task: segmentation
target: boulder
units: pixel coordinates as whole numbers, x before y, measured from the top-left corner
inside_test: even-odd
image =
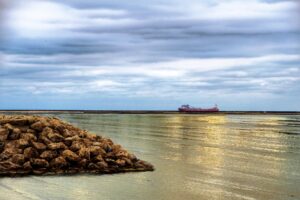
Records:
[[[64,143],[60,142],[56,143],[52,143],[48,144],[48,148],[52,150],[65,149],[67,149],[67,147]]]
[[[15,140],[20,138],[21,130],[18,128],[13,128],[11,132],[8,137],[9,140]]]
[[[32,129],[38,131],[42,131],[44,127],[45,126],[41,123],[43,122],[37,121],[39,122],[36,122],[33,124],[31,126]]]
[[[97,146],[93,146],[89,147],[90,154],[93,156],[96,156],[100,154],[103,155],[101,154],[105,154],[105,152],[101,147]]]
[[[52,167],[55,169],[55,168],[59,168],[59,169],[67,166],[68,164],[66,160],[62,156],[58,156],[60,157],[54,158],[55,159],[51,160],[50,165]]]
[[[23,149],[24,149],[24,148],[29,146],[29,141],[24,139],[21,139],[17,140],[17,142],[18,148]]]
[[[15,154],[14,156],[13,154],[12,161],[13,163],[21,165],[25,162],[25,156],[22,154]]]
[[[49,164],[47,160],[38,158],[32,158],[34,159],[30,159],[30,162],[33,168],[45,168],[49,167]]]
[[[31,142],[33,147],[38,150],[44,150],[48,147],[46,145],[40,142]]]
[[[104,161],[100,161],[102,162],[97,162],[97,166],[101,169],[105,169],[108,168],[108,164]]]
[[[72,141],[72,145],[70,147],[71,150],[75,152],[79,150],[80,150],[80,149],[85,147],[85,145],[80,141],[74,140],[76,141]]]
[[[75,153],[70,150],[64,150],[62,153],[62,155],[66,160],[71,161],[79,161],[80,159],[80,157]]]
[[[4,128],[0,128],[0,141],[6,141],[9,133],[9,130]]]
[[[88,160],[90,160],[90,153],[89,148],[84,147],[82,148],[78,151],[78,155],[82,158],[84,158]]]
[[[53,142],[60,142],[64,140],[64,137],[57,133],[52,133],[54,132],[48,134],[48,138]]]
[[[32,147],[27,147],[26,150],[25,148],[23,153],[26,159],[27,158],[28,159],[37,157],[39,155],[36,149]]]
[[[126,165],[126,161],[121,159],[117,159],[116,161],[117,165],[121,166],[125,166]]]
[[[10,131],[12,131],[14,128],[14,126],[10,125],[12,124],[7,123],[3,125],[4,128]]]
[[[31,141],[37,141],[37,137],[32,133],[28,132],[21,134],[20,138],[30,142]]]
[[[0,171],[2,174],[2,171],[8,170],[13,170],[20,169],[21,167],[21,166],[17,164],[12,162],[13,161],[8,160],[6,161],[4,161],[0,162]],[[7,171],[9,172],[11,171]]]
[[[47,160],[51,160],[59,155],[58,154],[56,151],[47,150],[43,152],[40,156],[40,158],[46,159]]]
[[[10,176],[32,174],[36,175],[51,174],[98,173],[96,174],[136,171],[153,171],[154,169],[152,165],[144,161],[140,160],[133,154],[122,148],[122,146],[114,143],[108,138],[93,134],[53,117],[27,116],[10,116],[0,115],[0,174],[3,176]]]
[[[0,154],[2,152],[5,146],[5,143],[1,141],[0,142]]]
[[[23,168],[26,170],[31,170],[32,168],[30,161],[28,161],[23,164]]]

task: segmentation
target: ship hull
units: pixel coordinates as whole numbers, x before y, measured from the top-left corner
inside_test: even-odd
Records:
[[[181,112],[186,112],[188,113],[192,112],[190,113],[199,112],[219,112],[219,109],[217,108],[210,108],[206,109],[196,108],[178,108],[178,111]]]

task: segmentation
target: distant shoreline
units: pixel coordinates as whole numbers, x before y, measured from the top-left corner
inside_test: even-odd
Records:
[[[268,114],[289,115],[300,115],[300,111],[230,111],[208,112],[203,112],[187,113],[171,110],[0,110],[0,115],[1,113],[32,114],[41,114],[39,113],[48,114],[53,114],[51,113],[58,114],[214,114],[212,115],[221,114],[237,114],[241,115],[243,114],[247,115],[251,114],[255,115],[256,114]]]

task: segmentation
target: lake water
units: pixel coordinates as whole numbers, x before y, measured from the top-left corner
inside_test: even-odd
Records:
[[[58,117],[87,130],[110,138],[135,154],[141,159],[151,162],[157,169],[153,172],[144,172],[108,175],[47,176],[43,177],[36,176],[13,178],[0,178],[0,200],[24,200],[28,199],[39,200],[54,199],[65,200],[87,200],[91,199],[112,200],[135,200],[139,199],[148,200],[166,200],[237,199],[280,199],[284,200],[295,199],[300,199],[300,115],[218,115],[146,114],[54,114]]]

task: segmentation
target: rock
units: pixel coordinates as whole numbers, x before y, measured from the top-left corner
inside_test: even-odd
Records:
[[[117,159],[116,162],[116,164],[122,167],[126,165],[126,161],[121,159]]]
[[[3,127],[8,130],[11,131],[15,128],[10,124],[6,123]]]
[[[13,154],[12,161],[13,163],[21,165],[25,162],[25,156],[22,154],[15,154],[14,156]]]
[[[42,136],[38,139],[46,145],[48,145],[53,142],[50,140],[45,136]]]
[[[108,153],[113,151],[113,150],[110,144],[106,142],[105,142],[100,146],[102,146],[102,150],[103,149]]]
[[[133,161],[137,161],[137,157],[133,154],[129,154],[128,157],[129,160]]]
[[[39,121],[31,125],[31,128],[34,130],[38,131],[42,131],[45,126],[44,126],[42,122]]]
[[[100,168],[97,164],[93,163],[89,163],[87,167],[89,169],[99,169]]]
[[[49,163],[44,159],[34,158],[30,160],[30,162],[33,168],[45,168],[49,167]]]
[[[32,133],[27,132],[23,134],[21,134],[20,138],[30,142],[31,141],[37,141],[37,137]]]
[[[37,131],[41,131],[46,127],[50,125],[45,119],[41,119],[41,120],[36,122],[32,124],[31,123],[31,128]]]
[[[84,148],[84,144],[83,144],[79,141],[75,140],[77,141],[73,141],[71,146],[70,149],[71,150],[75,152],[81,149],[82,148]]]
[[[111,145],[113,146],[111,147],[113,152],[116,153],[123,150],[121,146],[122,145],[118,145],[114,144],[115,145]]]
[[[4,128],[0,128],[0,141],[6,141],[9,133],[9,130]]]
[[[113,159],[109,158],[105,158],[105,162],[109,164],[114,165],[116,164],[116,161]]]
[[[52,143],[48,144],[48,148],[52,150],[65,149],[67,149],[67,147],[64,143],[60,142],[56,143]]]
[[[32,147],[26,147],[28,148],[24,149],[24,153],[23,153],[25,158],[30,159],[30,158],[34,158],[38,156],[38,154],[37,150]]]
[[[121,152],[120,150],[117,154],[116,152],[116,156],[117,158],[128,157],[129,156],[128,152],[127,152],[123,150]]]
[[[80,138],[86,138],[87,134],[86,132],[81,130],[80,132],[79,130],[79,134],[78,134]]]
[[[104,161],[100,161],[102,162],[97,162],[97,166],[101,169],[104,169],[108,167],[108,164]]]
[[[81,148],[78,152],[78,155],[82,158],[87,158],[85,159],[90,160],[90,153],[89,148],[86,148],[85,147]]]
[[[60,156],[56,158],[55,157],[52,161],[51,159],[50,165],[51,167],[60,169],[67,166],[68,164],[66,160],[61,156]]]
[[[60,142],[64,140],[64,137],[56,133],[52,133],[54,132],[48,134],[48,138],[53,142]]]
[[[87,138],[84,138],[81,140],[83,145],[86,146],[91,146],[93,144],[93,140],[92,142],[91,140]]]
[[[62,130],[61,133],[65,138],[71,137],[76,135],[75,134],[67,129],[64,129],[60,127],[60,130]]]
[[[65,141],[77,141],[81,139],[78,135],[76,135],[69,137],[65,138]]]
[[[1,154],[0,155],[0,161],[2,160],[6,160],[13,156],[13,155],[18,153],[17,149],[13,148],[5,148]]]
[[[28,128],[27,130],[27,134],[28,133],[36,134],[36,131],[32,129]]]
[[[53,129],[49,127],[44,127],[46,128],[43,128],[41,135],[46,136],[47,136],[52,133],[53,133]]]
[[[18,128],[13,128],[12,132],[8,135],[8,139],[11,140],[15,140],[20,138],[21,130]]]
[[[18,127],[21,131],[22,132],[24,133],[27,132],[28,128],[29,130],[29,126],[18,126]]]
[[[97,137],[97,135],[95,134],[88,134],[86,137],[89,141],[94,142],[92,141],[96,141]]]
[[[64,142],[67,146],[71,146],[74,141],[76,141],[80,140],[80,137],[77,135],[74,136],[65,138],[64,141]],[[73,149],[74,151],[74,147],[72,147]],[[77,147],[80,148],[80,147],[81,146]],[[76,147],[75,147],[76,149],[78,148]]]
[[[104,152],[102,148],[98,146],[92,146],[90,147],[89,148],[90,153],[92,156],[96,156],[100,154],[105,154],[102,152]]]
[[[100,146],[101,147],[102,146],[101,142],[93,142],[92,145],[95,146]]]
[[[102,156],[100,154],[98,155],[92,159],[94,160],[92,161],[96,162],[103,161],[104,160]]]
[[[3,151],[5,144],[4,142],[0,141],[0,153]]]
[[[14,162],[7,160],[9,161],[6,161],[0,162],[0,172],[2,168],[3,169],[6,169],[13,170],[21,168],[21,166],[15,163],[12,163]]]
[[[43,152],[40,156],[40,158],[46,159],[47,160],[51,160],[56,157],[58,156],[56,155],[58,155],[56,151],[47,150]]]
[[[119,145],[113,143],[110,139],[99,136],[80,129],[58,119],[49,117],[29,116],[8,116],[0,115],[0,174],[9,176],[16,175],[20,175],[33,174],[37,175],[50,174],[60,174],[67,173],[71,174],[80,172],[101,173],[113,173],[129,171],[151,171],[154,169],[152,165],[146,162],[137,159],[135,156],[124,149]]]
[[[78,163],[81,168],[85,168],[88,162],[88,160],[86,159],[82,159],[78,162],[80,163]]]
[[[47,168],[39,168],[37,169],[33,169],[32,172],[37,175],[41,175],[47,172]]]
[[[27,125],[28,121],[29,120],[22,118],[18,118],[20,119],[15,119],[7,121],[9,124],[20,126]]]
[[[72,161],[79,161],[80,157],[75,153],[70,150],[65,150],[62,152],[62,156],[67,160]]]
[[[110,145],[114,145],[114,144],[111,139],[107,138],[106,137],[103,141],[103,143],[106,143]]]
[[[48,147],[44,144],[39,142],[32,142],[32,145],[35,149],[40,150],[44,150]]]
[[[133,161],[128,158],[124,157],[121,159],[125,161],[127,165],[132,166],[133,166]]]
[[[29,142],[27,140],[23,139],[19,139],[18,142],[18,147],[22,149],[24,149],[24,148],[29,146]]]
[[[32,168],[31,163],[30,165],[30,161],[28,161],[23,164],[23,168],[26,170],[31,170]]]
[[[139,160],[135,163],[134,162],[134,166],[137,168],[142,169],[146,168],[147,169],[153,169],[153,166],[149,163],[145,161]]]

